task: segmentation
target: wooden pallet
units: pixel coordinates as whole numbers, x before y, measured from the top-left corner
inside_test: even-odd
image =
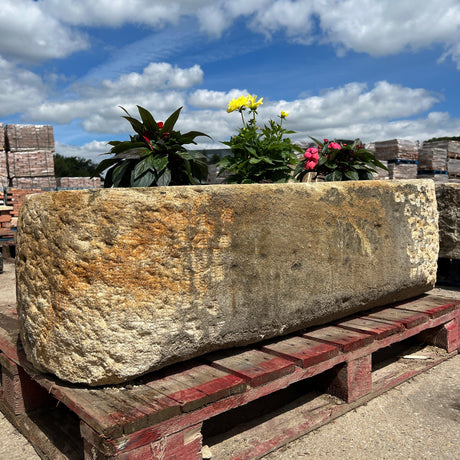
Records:
[[[2,373],[0,408],[29,439],[44,458],[127,459],[201,459],[203,443],[210,445],[213,458],[247,459],[262,456],[363,403],[402,382],[458,353],[459,345],[460,301],[425,294],[416,299],[373,310],[326,325],[240,349],[221,351],[155,372],[124,385],[96,388],[69,384],[36,371],[26,359],[18,339],[18,325],[15,307],[0,307],[0,361]],[[294,387],[300,395],[298,399],[270,416],[265,415],[257,422],[244,425],[240,414],[235,415],[240,424],[234,437],[215,432],[223,418],[231,419],[233,411],[254,410],[253,405],[267,406],[277,400],[282,400]],[[397,359],[402,350],[394,351],[394,347],[402,347],[409,340],[420,343],[415,354],[405,351],[405,358]],[[53,430],[45,429],[53,422]],[[65,411],[70,418],[63,419]],[[56,438],[50,442],[50,433]]]

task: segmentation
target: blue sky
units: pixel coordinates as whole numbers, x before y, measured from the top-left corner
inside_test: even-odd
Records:
[[[213,140],[198,139],[202,148],[220,147],[240,126],[239,114],[226,112],[227,103],[234,97],[249,93],[265,98],[259,112],[261,122],[277,117],[282,109],[290,113],[284,125],[295,131],[294,140],[307,140],[309,135],[320,138],[360,138],[366,142],[398,138],[424,141],[432,137],[460,134],[459,78],[460,74],[460,0],[443,0],[441,9],[438,1],[426,0],[233,0],[173,0],[168,2],[152,0],[0,0],[0,123],[53,124],[58,153],[100,160],[109,140],[125,140],[131,131],[118,106],[122,105],[135,115],[137,104],[146,107],[160,121],[179,107],[184,106],[177,127],[182,130],[200,130],[212,136]]]

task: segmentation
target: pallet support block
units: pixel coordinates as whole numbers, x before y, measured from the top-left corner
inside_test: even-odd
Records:
[[[422,340],[427,343],[444,349],[449,353],[455,350],[460,350],[460,327],[459,325],[460,321],[458,317],[446,323],[432,329],[422,332],[421,337]]]
[[[336,367],[336,372],[330,385],[328,391],[332,394],[339,397],[348,403],[353,402],[372,391],[372,363],[371,354],[349,361],[348,361]]]
[[[1,375],[1,379],[3,398],[6,404],[15,415],[23,414],[27,411],[33,410],[42,407],[53,400],[46,390],[37,383],[20,367],[19,367],[2,353],[0,355]]]
[[[200,423],[178,432],[151,442],[146,441],[143,445],[127,451],[123,450],[123,441],[119,442],[119,448],[116,448],[116,452],[109,454],[102,452],[86,438],[84,438],[84,460],[102,460],[109,459],[125,460],[158,459],[172,459],[202,460],[202,436],[201,431],[202,427],[202,423]],[[82,433],[89,437],[88,434],[92,429],[87,426],[82,427]]]

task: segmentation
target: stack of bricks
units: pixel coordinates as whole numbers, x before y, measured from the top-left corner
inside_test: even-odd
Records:
[[[61,177],[57,179],[57,185],[58,189],[82,189],[101,188],[101,179],[98,177],[93,178],[87,177]]]
[[[419,150],[418,143],[413,141],[400,139],[394,139],[385,141],[375,142],[375,155],[378,160],[388,162],[389,175],[389,179],[414,179],[417,177],[418,165],[418,156]]]
[[[0,123],[0,191],[8,186],[8,172],[6,152],[4,149],[4,130],[3,125],[4,124]]]
[[[432,179],[437,182],[448,182],[447,159],[447,153],[446,149],[433,147],[428,144],[423,146],[419,153],[418,178],[427,178]]]
[[[8,172],[10,185],[17,188],[41,188],[56,189],[56,181],[54,175],[54,165],[53,152],[55,148],[53,130],[52,126],[48,125],[23,125],[7,124],[5,127],[5,142],[7,154]]]
[[[12,216],[13,206],[7,206],[0,204],[0,243],[7,243],[11,242],[14,238],[15,233],[12,229]]]
[[[423,147],[435,148],[443,150],[447,158],[447,168],[448,178],[449,182],[460,182],[460,142],[452,140],[447,140],[445,141],[441,141],[425,142]]]

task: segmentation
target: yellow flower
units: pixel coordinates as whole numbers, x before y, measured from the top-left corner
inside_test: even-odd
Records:
[[[227,112],[230,113],[236,110],[240,110],[244,108],[247,104],[247,97],[243,96],[241,96],[236,99],[232,99],[229,103],[228,105]]]
[[[263,97],[258,100],[260,101],[257,101],[257,95],[252,95],[248,94],[247,99],[247,104],[250,109],[253,110],[257,109],[258,106],[262,104],[263,104]]]
[[[282,111],[281,112],[281,117],[282,119],[286,118],[289,114],[289,113]]]

